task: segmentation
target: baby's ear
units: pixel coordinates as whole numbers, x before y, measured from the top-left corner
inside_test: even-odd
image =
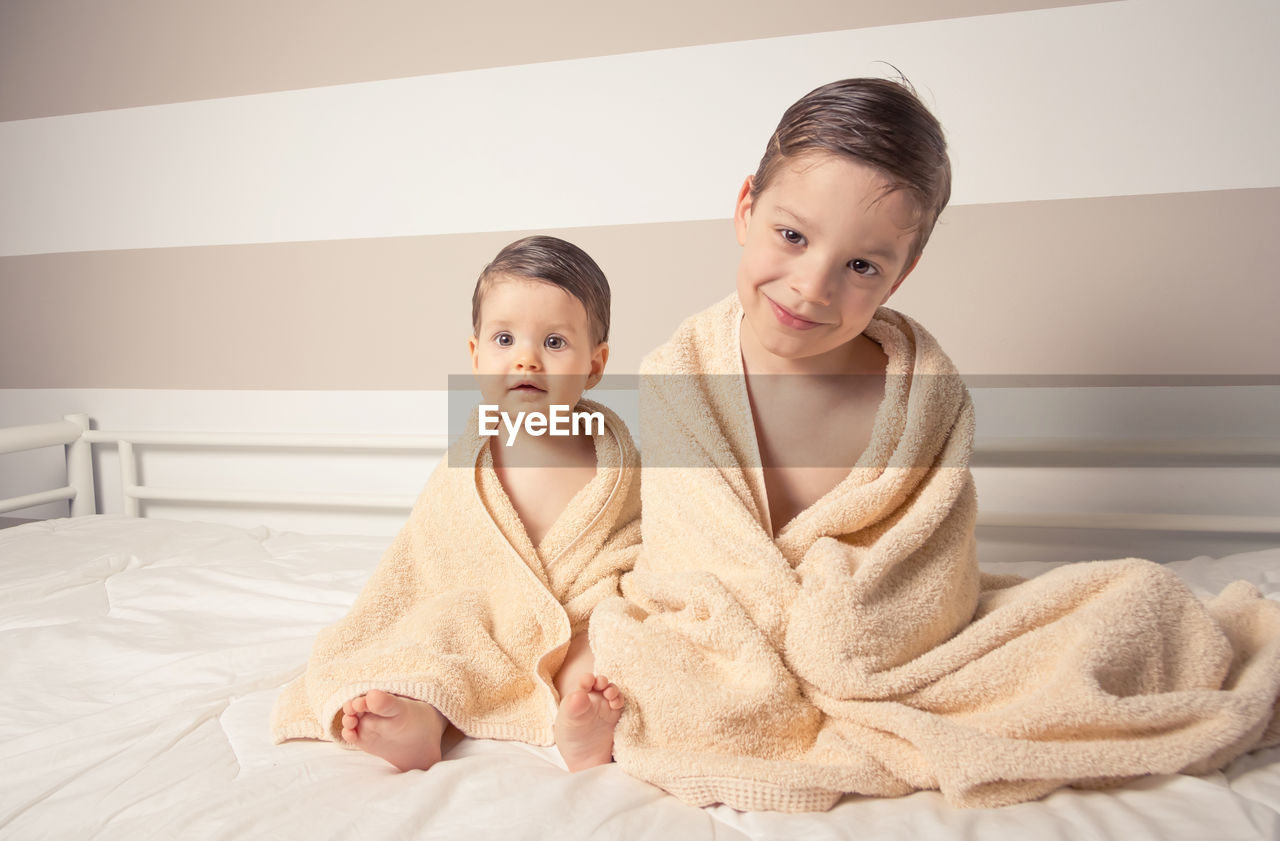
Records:
[[[592,388],[599,383],[603,376],[604,369],[606,367],[610,349],[607,342],[600,342],[596,347],[592,355],[590,371],[586,386],[587,389]]]
[[[477,337],[473,335],[468,339],[468,351],[471,358],[473,374],[478,372],[478,356],[477,352],[478,348],[478,341]]]

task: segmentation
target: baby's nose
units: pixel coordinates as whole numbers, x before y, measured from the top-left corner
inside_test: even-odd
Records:
[[[516,354],[515,361],[517,368],[526,370],[540,368],[540,358],[536,349],[529,345],[522,345]]]

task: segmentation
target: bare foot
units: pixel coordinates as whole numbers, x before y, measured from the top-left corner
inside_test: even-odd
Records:
[[[571,773],[611,762],[614,730],[625,702],[618,687],[609,682],[607,678],[587,674],[579,678],[579,688],[562,698],[554,726],[556,745]]]
[[[429,768],[441,759],[441,740],[448,722],[439,711],[427,703],[377,690],[343,704],[342,739],[348,743],[388,761],[400,771]]]

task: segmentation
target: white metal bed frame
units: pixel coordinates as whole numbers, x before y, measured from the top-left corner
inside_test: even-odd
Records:
[[[86,414],[72,414],[57,422],[0,429],[0,455],[58,445],[66,446],[67,484],[63,487],[0,500],[0,514],[64,500],[69,501],[71,517],[97,513],[91,447],[96,444],[115,444],[119,453],[122,505],[126,516],[140,517],[142,501],[263,505],[287,505],[311,508],[342,508],[358,510],[411,510],[414,496],[377,494],[350,494],[283,491],[217,490],[147,486],[139,481],[136,447],[155,446],[198,448],[259,448],[273,451],[312,450],[431,452],[446,450],[448,436],[400,434],[297,434],[273,433],[120,431],[93,430]]]
[[[119,452],[122,508],[127,516],[142,516],[141,503],[147,501],[339,508],[354,510],[411,510],[413,496],[279,491],[217,490],[147,486],[139,481],[136,447],[157,446],[194,448],[259,448],[277,452],[296,450],[334,450],[364,452],[443,452],[448,446],[447,436],[403,434],[291,434],[277,433],[114,431],[94,430],[86,414],[69,414],[62,421],[0,429],[0,455],[58,445],[66,446],[66,486],[0,500],[0,515],[66,499],[72,517],[97,513],[92,450],[95,444],[115,444]],[[1280,464],[1280,438],[1215,439],[1191,438],[1146,440],[1014,437],[977,439],[973,462],[1024,466],[1137,459],[1146,464],[1241,464],[1267,466]],[[1221,533],[1280,536],[1280,515],[1237,515],[1108,513],[1023,513],[979,511],[979,527],[1101,529],[1135,531]]]

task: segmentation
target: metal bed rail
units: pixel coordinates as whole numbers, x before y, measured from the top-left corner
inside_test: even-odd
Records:
[[[66,486],[38,492],[0,499],[0,514],[65,500],[69,501],[72,517],[96,513],[91,445],[85,436],[91,427],[87,414],[69,414],[61,421],[0,429],[0,455],[61,445],[66,447]]]
[[[299,491],[220,490],[145,486],[139,479],[137,447],[266,449],[275,452],[298,450],[370,451],[395,452],[443,451],[449,445],[446,435],[378,434],[293,434],[281,433],[108,431],[90,430],[84,434],[89,444],[115,444],[119,453],[122,507],[127,516],[140,516],[140,502],[157,501],[274,506],[297,506],[307,508],[343,508],[357,510],[409,510],[415,501],[413,496],[374,494],[323,493]]]

